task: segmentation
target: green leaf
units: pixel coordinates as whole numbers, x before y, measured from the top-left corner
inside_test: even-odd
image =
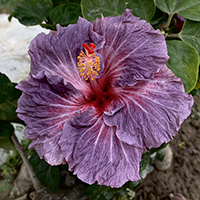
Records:
[[[39,0],[41,1],[33,0],[13,0],[7,5],[9,6],[9,10],[12,16],[13,16],[19,20],[19,22],[27,26],[40,24],[43,21],[48,17],[53,7],[53,4],[51,0]]]
[[[159,150],[156,155],[156,159],[160,161],[161,162],[162,162],[166,154],[165,148],[164,148],[160,150]]]
[[[127,8],[131,9],[134,16],[139,17],[140,17],[140,19],[146,20],[148,23],[152,19],[154,15],[156,10],[156,6],[154,0],[127,0],[126,3],[126,8]]]
[[[15,89],[14,86],[9,79],[5,74],[0,73],[0,104],[10,100],[13,98],[13,94]]]
[[[156,152],[157,152],[162,149],[166,147],[168,143],[163,143],[162,145],[157,148],[154,148],[148,149],[149,154],[151,155],[155,153]]]
[[[0,9],[7,7],[7,4],[12,0],[0,0]]]
[[[21,94],[21,91],[15,90],[14,95],[12,100],[8,101],[5,102],[0,104],[0,120],[4,120],[5,121],[21,123],[23,124],[23,123],[17,116],[16,110],[17,108],[17,102]]]
[[[45,162],[44,160],[40,159],[36,152],[34,152],[31,157],[29,161],[33,168],[33,169],[42,185],[43,185],[47,188],[53,192],[57,192],[58,187],[60,183],[60,177],[59,170],[58,166],[52,166]]]
[[[148,164],[145,169],[146,170],[140,171],[140,177],[143,179],[145,179],[146,176],[154,170],[154,166],[150,164]]]
[[[42,26],[40,27],[47,29],[53,30],[56,31],[56,25],[54,24],[47,24],[43,23],[39,25]]]
[[[150,154],[149,153],[145,153],[144,155],[143,153],[140,163],[140,171],[141,171],[145,170],[147,166],[149,163],[150,157],[149,159]]]
[[[185,92],[188,93],[195,87],[197,80],[198,76],[199,60],[199,56],[197,50],[191,45],[190,44],[183,41],[173,40],[169,40],[171,41],[167,41],[168,55],[169,53],[170,58],[167,63],[167,65],[174,73],[177,77],[180,77],[183,83],[185,88]]]
[[[153,17],[150,22],[151,24],[154,28],[156,31],[156,29],[160,29],[160,26],[166,21],[166,17],[164,12],[163,12],[159,9],[156,7],[156,11],[154,16]]]
[[[181,39],[186,42],[190,43],[192,46],[196,48],[200,56],[200,22],[196,22],[188,20],[187,19],[184,23],[183,29],[182,30],[180,34]]]
[[[53,4],[54,8],[55,7],[62,4],[69,3],[76,3],[80,4],[80,0],[51,0]]]
[[[162,11],[167,13],[170,15],[172,15],[176,13],[188,19],[196,21],[200,21],[200,14],[199,16],[200,10],[200,1],[198,0],[156,0],[156,4],[158,8],[162,10]]]
[[[81,3],[82,13],[83,17],[90,21],[94,21],[96,18],[100,18],[102,13],[105,17],[111,16],[112,17],[120,15],[124,12],[126,8],[128,8],[132,10],[133,15],[134,15],[149,22],[153,16],[156,8],[154,0],[119,0],[121,1],[112,0],[106,1],[108,0],[82,0]]]
[[[125,11],[126,7],[126,0],[122,0],[118,1],[114,0],[82,0],[81,3],[82,14],[84,18],[85,18],[89,21],[93,21],[97,18],[100,18],[102,13],[104,16],[105,17],[112,16],[116,16],[120,15]]]
[[[143,179],[141,178],[140,180],[136,181],[130,182],[130,186],[131,190],[135,191],[140,185],[142,183]]]
[[[52,10],[49,17],[50,17],[50,20],[55,24],[65,25],[75,23],[77,22],[79,16],[81,16],[81,9],[79,4],[73,3],[69,3],[65,4],[59,5]]]
[[[19,98],[21,95],[21,91],[15,89],[16,84],[12,83],[11,82],[8,77],[4,74],[0,73],[0,120],[4,120],[5,121],[23,123],[17,117],[16,108],[17,110],[17,102]]]
[[[0,104],[0,120],[3,120],[11,122],[16,122],[17,118],[16,110],[17,108],[17,99],[12,100],[14,101],[9,101],[5,103]]]
[[[11,137],[14,131],[14,127],[8,122],[0,120],[0,148],[2,148],[8,150],[13,148],[14,147]]]
[[[103,186],[97,185],[96,183],[88,187],[87,191],[87,195],[91,198],[89,199],[96,200],[111,200],[114,196],[116,192],[116,189],[115,189],[105,186],[101,185]]]

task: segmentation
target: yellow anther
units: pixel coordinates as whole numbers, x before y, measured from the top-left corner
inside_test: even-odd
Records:
[[[81,52],[77,58],[78,62],[77,64],[78,66],[78,71],[80,72],[80,76],[81,76],[86,80],[91,79],[89,80],[94,80],[95,78],[99,76],[98,71],[100,71],[100,57],[96,56],[96,54],[92,52],[94,52],[95,44],[94,46],[94,43],[92,47],[88,47],[86,44],[82,46],[86,49],[85,53],[86,52],[85,54],[82,50]],[[89,49],[92,48],[94,48],[93,49]]]

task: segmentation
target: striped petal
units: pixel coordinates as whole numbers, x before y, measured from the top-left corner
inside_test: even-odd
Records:
[[[64,154],[65,158],[69,165],[69,169],[74,171],[81,180],[89,184],[93,184],[96,180],[100,185],[105,185],[113,187],[121,187],[125,182],[130,181],[136,181],[140,179],[139,172],[139,163],[143,152],[143,148],[137,148],[133,146],[127,144],[119,140],[116,135],[116,127],[110,127],[105,124],[102,117],[101,118],[97,118],[94,113],[94,110],[91,108],[84,112],[77,115],[74,120],[70,120],[65,124],[61,138],[59,144]]]
[[[140,147],[144,146],[150,148],[155,148],[160,146],[164,142],[169,142],[178,131],[182,122],[187,118],[190,113],[193,102],[193,98],[184,92],[184,88],[180,78],[177,78],[165,65],[159,72],[155,74],[154,78],[146,80],[137,80],[137,83],[132,87],[118,88],[119,99],[114,108],[111,112],[105,112],[104,117],[105,123],[110,126],[117,126],[116,136],[122,141],[128,144]]]
[[[103,46],[104,42],[104,37],[99,35],[93,31],[93,24],[82,18],[79,18],[77,24],[71,25],[67,27],[62,27],[58,25],[56,33],[51,32],[47,35],[43,33],[39,34],[36,38],[32,40],[29,49],[29,54],[31,58],[31,73],[33,77],[37,78],[41,78],[41,73],[45,73],[47,79],[51,81],[52,77],[60,77],[64,78],[64,83],[69,82],[75,87],[79,90],[84,91],[89,90],[88,84],[81,78],[78,69],[77,62],[78,62],[77,58],[83,48],[82,45],[84,43],[95,43],[97,50]]]
[[[33,140],[32,145],[31,143],[30,148],[35,148],[41,158],[44,158],[49,164],[53,165],[57,165],[62,163],[66,163],[60,148],[58,145],[58,141],[60,138],[63,127],[66,121],[70,118],[76,115],[76,112],[80,109],[84,101],[84,99],[81,92],[77,91],[70,83],[64,84],[62,79],[61,81],[56,83],[57,87],[55,88],[49,84],[46,78],[40,80],[30,77],[28,81],[23,81],[16,87],[24,92],[23,93],[18,102],[18,117],[24,121],[27,125],[25,131],[25,135],[27,139]]]
[[[127,9],[122,15],[115,17],[109,17],[98,19],[98,18],[93,22],[94,26],[94,30],[100,35],[106,37],[106,42],[102,49],[98,51],[103,57],[105,67],[103,75],[101,78],[102,80],[105,78],[109,80],[116,85],[120,85],[125,86],[125,84],[133,85],[136,83],[136,79],[149,79],[153,77],[155,72],[159,71],[168,60],[167,49],[164,36],[160,33],[159,29],[155,31],[151,25],[144,20],[140,20],[132,15],[131,10]]]

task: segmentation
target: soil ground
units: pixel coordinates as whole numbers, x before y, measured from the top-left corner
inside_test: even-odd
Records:
[[[141,185],[137,190],[134,200],[170,200],[169,193],[177,193],[181,194],[188,200],[200,200],[200,96],[195,96],[195,102],[193,107],[192,114],[188,118],[183,124],[179,132],[171,142],[171,145],[173,153],[173,160],[170,168],[164,171],[160,171],[156,169],[150,174],[146,178]],[[175,200],[179,200],[178,198]]]

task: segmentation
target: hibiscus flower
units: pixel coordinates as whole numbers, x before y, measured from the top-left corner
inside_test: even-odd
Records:
[[[30,148],[35,148],[39,156],[51,165],[68,164],[69,170],[74,172],[82,181],[92,185],[96,180],[100,184],[115,187],[120,187],[127,181],[136,181],[140,179],[139,172],[139,166],[142,154],[149,148],[156,148],[165,142],[169,142],[177,132],[182,122],[187,118],[190,113],[193,100],[191,96],[185,93],[182,82],[167,68],[166,63],[168,59],[166,43],[164,37],[159,30],[154,30],[150,24],[133,16],[130,10],[126,10],[122,15],[115,17],[102,17],[91,23],[80,17],[77,23],[66,27],[57,26],[56,33],[51,32],[47,35],[42,33],[32,40],[29,49],[31,60],[31,69],[28,80],[20,82],[17,88],[23,92],[18,104],[18,115],[27,125],[24,136],[32,141]]]

